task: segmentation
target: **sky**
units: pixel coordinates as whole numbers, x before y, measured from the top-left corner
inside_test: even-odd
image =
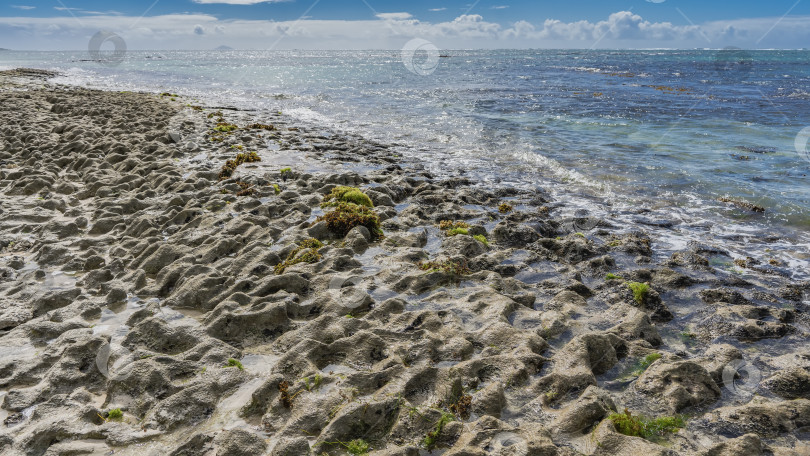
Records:
[[[86,50],[92,37],[102,30],[119,36],[128,49],[168,50],[173,49],[205,50],[225,46],[237,49],[399,49],[415,38],[430,42],[440,49],[537,48],[624,49],[677,48],[681,49],[738,47],[747,49],[810,48],[810,0],[729,1],[691,0],[464,0],[460,1],[306,0],[159,0],[133,1],[64,0],[5,0],[0,7],[0,48],[20,50]],[[111,48],[114,42],[108,39],[103,48]]]

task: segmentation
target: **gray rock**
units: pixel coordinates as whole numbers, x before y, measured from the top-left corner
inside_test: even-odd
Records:
[[[244,429],[232,429],[234,430],[224,431],[217,435],[214,441],[217,456],[252,456],[264,454],[267,449],[267,444],[262,436]]]
[[[702,423],[706,425],[713,431],[729,437],[738,436],[753,433],[761,437],[769,438],[792,432],[800,428],[807,427],[810,422],[810,400],[804,399],[776,402],[763,399],[757,399],[745,405],[720,408],[709,413]]]
[[[446,237],[442,243],[442,248],[445,254],[450,257],[456,257],[460,256],[469,259],[473,258],[483,253],[487,250],[485,246],[470,236],[464,235],[455,235],[457,236]]]
[[[271,456],[291,456],[308,455],[311,453],[310,446],[307,439],[304,437],[289,437],[280,439],[273,448],[271,452]]]
[[[549,302],[544,305],[544,309],[563,311],[567,306],[580,307],[587,307],[587,301],[580,295],[572,291],[564,290],[553,297]]]
[[[654,397],[666,404],[669,410],[674,413],[679,412],[688,407],[710,404],[717,400],[721,394],[720,389],[706,370],[697,363],[690,361],[680,361],[668,362],[664,359],[653,363],[637,380],[634,385],[635,390],[647,395]]]
[[[326,221],[322,221],[316,223],[307,229],[307,233],[309,237],[314,238],[320,240],[324,240],[329,238],[329,232]]]
[[[444,453],[445,456],[461,456],[494,454],[507,455],[512,454],[519,455],[554,456],[558,455],[558,449],[553,443],[548,432],[536,424],[529,424],[516,428],[493,417],[485,416],[474,422],[461,427],[462,432],[451,448]]]
[[[625,358],[628,349],[625,341],[613,334],[604,334],[590,333],[575,337],[553,356],[553,369],[551,373],[539,379],[533,388],[544,403],[552,403],[562,400],[569,391],[583,390],[589,386],[597,384],[595,376],[606,372],[616,364],[620,358]]]
[[[369,189],[364,191],[369,197],[372,201],[375,206],[394,206],[395,204],[393,200],[389,195],[373,190]]]
[[[502,410],[506,407],[507,403],[503,385],[498,381],[487,386],[473,395],[473,412],[479,416],[488,415],[496,418],[500,418]]]
[[[589,386],[581,396],[574,402],[561,410],[554,422],[553,427],[557,430],[564,433],[573,433],[586,431],[596,423],[598,423],[605,418],[611,413],[616,411],[616,407],[610,395],[605,391],[595,386]]]
[[[737,438],[728,440],[719,444],[704,452],[700,453],[701,456],[737,456],[741,455],[750,456],[758,456],[763,455],[763,446],[760,437],[755,434],[747,434]]]
[[[628,306],[627,313],[620,323],[608,330],[628,341],[641,339],[647,342],[654,347],[660,346],[663,341],[657,330],[646,313]]]
[[[615,456],[619,455],[624,456],[638,455],[653,456],[678,456],[679,453],[656,444],[639,437],[626,436],[617,432],[611,420],[603,420],[594,432],[594,439],[599,442],[591,456]]]
[[[494,240],[500,244],[509,247],[513,247],[524,248],[538,240],[540,236],[534,229],[526,225],[519,224],[504,221],[497,224],[491,233]]]
[[[779,396],[788,399],[797,399],[799,398],[810,399],[810,370],[806,367],[800,367],[796,366],[777,371],[774,375],[762,382],[762,386],[768,389]]]

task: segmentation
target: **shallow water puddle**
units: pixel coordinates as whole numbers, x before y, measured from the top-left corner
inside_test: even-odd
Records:
[[[309,219],[308,217],[307,223],[314,223],[317,219],[319,217],[323,216],[325,212],[324,211],[324,210],[318,207],[311,209],[311,213]]]
[[[385,287],[381,287],[371,290],[369,290],[369,294],[374,301],[378,303],[381,303],[389,299],[394,298],[400,296],[400,293]]]
[[[256,378],[243,384],[231,395],[222,399],[217,406],[215,414],[199,427],[208,430],[232,429],[242,427],[254,428],[246,423],[243,419],[238,416],[238,412],[252,400],[252,396],[255,391],[264,384],[265,379],[261,378]]]
[[[415,233],[419,234],[426,230],[427,234],[427,241],[424,250],[428,252],[428,254],[432,255],[436,254],[440,251],[444,235],[443,236],[438,228],[433,226],[418,226],[408,230],[409,233]]]
[[[114,310],[110,308],[103,309],[101,315],[99,322],[93,326],[93,334],[119,337],[123,338],[130,329],[126,324],[131,315],[145,307],[145,303],[139,298],[133,296],[128,298],[124,307],[120,309]]]
[[[333,167],[328,165],[321,161],[312,159],[308,157],[307,152],[285,149],[276,146],[272,149],[268,148],[264,150],[257,151],[262,158],[262,161],[253,163],[251,167],[240,168],[239,173],[243,175],[248,175],[261,176],[267,173],[276,173],[285,168],[290,168],[295,172],[307,173],[330,172],[334,172]]]
[[[0,366],[1,366],[23,362],[28,362],[33,359],[37,354],[37,350],[30,342],[18,345],[5,345],[0,346]]]
[[[247,372],[263,375],[269,375],[281,356],[270,354],[246,354],[240,361]]]
[[[46,272],[44,278],[41,283],[42,286],[48,289],[55,290],[69,289],[74,288],[77,281],[76,274],[75,272],[64,272],[56,270],[58,271]]]
[[[202,433],[215,432],[240,428],[256,434],[267,440],[268,435],[264,432],[258,430],[256,426],[252,426],[239,416],[239,411],[252,400],[253,393],[264,384],[265,378],[255,378],[244,383],[232,394],[221,399],[216,406],[214,414],[206,420],[194,426],[194,433]],[[167,448],[178,447],[189,435],[182,433],[159,437],[152,441],[116,450],[116,454],[139,456],[157,456],[166,454]]]
[[[529,268],[522,270],[515,275],[514,278],[528,285],[534,285],[544,280],[556,277],[560,274],[556,272],[556,267],[552,262],[546,261],[537,262],[529,264]]]
[[[374,275],[382,269],[381,265],[376,264],[375,260],[378,256],[386,254],[385,250],[378,246],[368,248],[363,254],[355,255],[355,259],[359,261],[362,265],[363,272],[367,275]]]
[[[532,256],[531,252],[524,250],[515,250],[510,257],[500,263],[506,265],[510,265],[523,263]]]
[[[200,326],[205,316],[205,312],[196,309],[161,307],[159,311],[156,315],[166,321],[173,326]]]
[[[9,415],[8,411],[2,408],[0,408],[0,423],[4,422]],[[5,396],[9,393],[6,391],[0,391],[0,404],[1,406],[3,402],[5,398]]]
[[[330,364],[321,368],[321,372],[328,375],[345,375],[352,374],[358,372],[358,370],[351,367],[346,366],[339,364]]]

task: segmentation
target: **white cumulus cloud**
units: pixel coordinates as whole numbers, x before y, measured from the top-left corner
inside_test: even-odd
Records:
[[[292,21],[237,19],[223,19],[207,14],[174,14],[140,17],[98,13],[82,16],[80,21],[67,17],[0,17],[0,41],[19,43],[29,49],[84,49],[90,37],[100,30],[111,30],[126,40],[129,49],[208,49],[219,46],[225,38],[232,48],[247,49],[399,49],[412,38],[425,39],[444,49],[511,48],[722,48],[726,46],[802,48],[810,41],[809,17],[761,18],[709,22],[697,25],[678,25],[668,22],[653,22],[628,11],[619,11],[600,21],[578,21],[568,22],[552,19],[539,23],[524,21],[507,24],[492,22],[477,14],[466,14],[444,22],[420,21],[407,12],[382,13],[369,20],[317,20],[308,18]]]
[[[410,13],[404,12],[396,12],[394,13],[380,13],[376,14],[376,17],[385,20],[407,20],[413,17]]]

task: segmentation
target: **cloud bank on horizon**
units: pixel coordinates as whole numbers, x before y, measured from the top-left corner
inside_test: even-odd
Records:
[[[443,20],[417,19],[412,12],[398,11],[386,12],[368,11],[357,18],[333,18],[312,15],[318,5],[317,1],[311,4],[299,3],[300,17],[275,20],[270,13],[235,17],[205,12],[146,12],[143,16],[113,11],[95,11],[92,7],[78,8],[16,4],[5,7],[18,13],[0,17],[0,47],[25,50],[76,50],[86,48],[88,40],[99,30],[110,30],[125,39],[129,49],[211,49],[223,45],[238,49],[400,49],[405,42],[416,37],[431,41],[441,48],[453,49],[502,48],[720,48],[728,46],[747,48],[805,48],[810,41],[810,15],[787,15],[784,10],[772,16],[705,21],[696,24],[680,9],[675,7],[682,21],[652,20],[630,10],[612,12],[600,19],[563,20],[559,19],[498,21],[486,17],[509,11],[521,16],[514,5],[498,4],[485,5],[459,13],[443,6],[422,10],[434,14],[452,15]],[[228,8],[256,8],[291,3],[293,0],[194,0],[187,2],[189,7],[228,4]],[[651,3],[661,3],[665,0],[645,0]]]

